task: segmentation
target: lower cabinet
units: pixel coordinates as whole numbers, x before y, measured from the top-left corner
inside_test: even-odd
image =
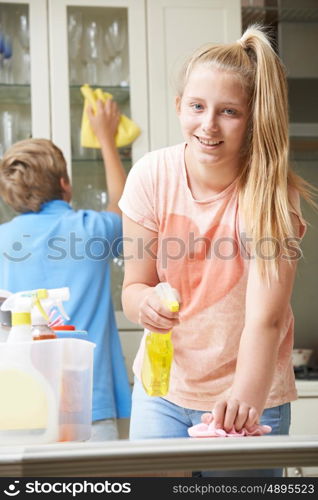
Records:
[[[296,383],[298,394],[298,399],[291,404],[291,424],[290,435],[318,435],[318,381],[311,380],[313,381],[297,381]],[[318,467],[295,467],[291,468],[287,468],[286,473],[287,477],[318,477]]]

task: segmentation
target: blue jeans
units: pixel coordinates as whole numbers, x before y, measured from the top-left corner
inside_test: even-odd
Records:
[[[132,408],[130,424],[130,440],[147,439],[168,438],[189,437],[188,432],[188,428],[201,422],[201,415],[206,412],[184,408],[176,405],[159,397],[151,397],[147,395],[139,381],[135,377],[135,381],[132,398]],[[261,425],[270,425],[272,429],[271,435],[288,435],[290,423],[290,404],[288,403],[264,410],[260,420]],[[193,475],[204,477],[282,477],[283,469],[275,469],[231,470],[201,471]]]

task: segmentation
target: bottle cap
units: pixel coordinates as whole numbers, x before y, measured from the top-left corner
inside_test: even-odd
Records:
[[[67,330],[71,331],[76,330],[75,326],[73,325],[60,325],[56,326],[51,326],[52,329],[58,331],[67,331]]]
[[[179,295],[177,291],[178,290],[173,289],[169,283],[165,282],[160,282],[160,283],[156,285],[155,289],[160,299],[165,306],[172,312],[178,312],[179,310]]]

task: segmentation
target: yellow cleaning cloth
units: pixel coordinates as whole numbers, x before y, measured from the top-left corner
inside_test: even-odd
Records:
[[[86,84],[81,87],[81,92],[84,98],[84,105],[82,117],[81,132],[81,146],[89,148],[99,148],[101,147],[99,142],[91,127],[87,113],[87,108],[90,104],[95,112],[96,110],[96,103],[98,99],[105,103],[107,99],[112,98],[111,94],[104,92],[99,88],[94,90],[87,84]],[[140,135],[141,131],[139,127],[129,118],[125,115],[121,115],[120,118],[117,133],[115,139],[116,147],[122,147],[130,144]]]

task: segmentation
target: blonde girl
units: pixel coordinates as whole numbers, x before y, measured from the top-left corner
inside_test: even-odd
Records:
[[[174,357],[169,392],[164,398],[147,396],[139,382],[144,343],[143,338],[134,363],[135,381],[130,433],[131,439],[185,437],[189,427],[199,422],[203,413],[212,410],[215,426],[229,430],[249,429],[258,422],[272,426],[272,434],[288,434],[290,421],[290,401],[297,398],[291,355],[293,343],[293,317],[290,302],[297,262],[300,256],[299,243],[306,229],[300,213],[299,194],[310,200],[309,189],[304,181],[290,171],[288,156],[288,108],[285,71],[262,29],[254,25],[234,44],[203,46],[194,52],[182,69],[176,101],[176,108],[184,138],[183,143],[148,153],[131,170],[120,204],[124,216],[125,274],[122,298],[125,315],[148,330],[165,333],[173,328]],[[167,280],[180,294],[182,305],[179,313],[171,313],[160,302],[154,290],[156,284]],[[205,475],[282,475],[281,468],[272,470],[204,472]]]

